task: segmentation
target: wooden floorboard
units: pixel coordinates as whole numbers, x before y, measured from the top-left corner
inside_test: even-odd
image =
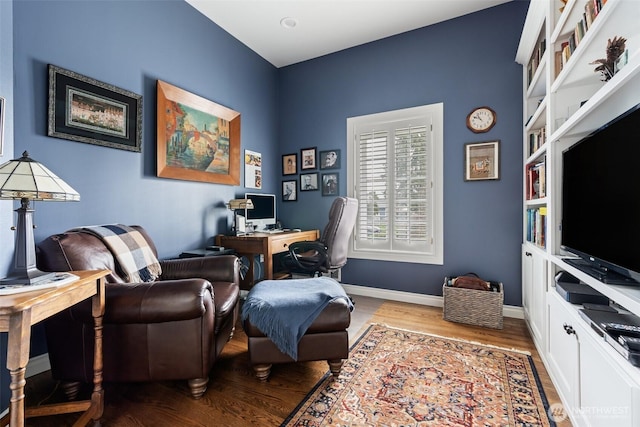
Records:
[[[257,382],[248,364],[246,336],[239,326],[233,338],[226,346],[219,361],[215,364],[210,377],[209,387],[202,399],[192,400],[185,381],[171,381],[136,384],[105,384],[105,406],[103,426],[133,427],[148,426],[221,426],[230,427],[261,426],[278,426],[293,410],[328,370],[326,362],[308,362],[274,366],[268,383]],[[352,343],[372,322],[389,326],[528,351],[531,353],[549,402],[560,402],[532,342],[524,320],[504,318],[504,330],[495,330],[443,321],[441,308],[354,296],[355,307],[349,332]],[[29,378],[27,385],[27,402],[31,404],[65,400],[48,372]],[[71,426],[77,417],[73,414],[28,419],[26,426],[51,427]],[[567,421],[557,425],[562,427],[571,426]]]

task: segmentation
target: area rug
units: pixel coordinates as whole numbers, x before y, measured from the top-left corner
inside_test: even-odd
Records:
[[[530,426],[554,426],[547,416],[548,404],[531,358],[528,353],[372,324],[351,349],[349,359],[345,361],[340,376],[336,379],[327,373],[287,419],[281,426]]]

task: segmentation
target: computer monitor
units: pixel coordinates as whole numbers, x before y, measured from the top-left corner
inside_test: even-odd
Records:
[[[265,230],[276,224],[276,196],[273,194],[251,193],[246,193],[244,198],[252,200],[254,208],[245,210],[245,216],[247,223],[251,223],[255,228],[256,231],[260,231]]]

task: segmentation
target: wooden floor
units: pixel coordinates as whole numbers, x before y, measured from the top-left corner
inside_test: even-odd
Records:
[[[213,368],[208,390],[201,400],[192,400],[185,381],[142,384],[106,384],[103,426],[133,427],[148,426],[170,426],[175,427],[202,426],[278,426],[307,394],[328,369],[326,362],[309,362],[274,366],[268,383],[261,383],[256,380],[247,362],[246,336],[239,326],[232,341],[227,344],[221,358]],[[549,403],[560,402],[534,346],[523,320],[504,318],[504,330],[494,330],[442,321],[442,309],[355,296],[356,308],[352,317],[352,325],[349,331],[352,343],[369,323],[378,323],[390,326],[529,351],[532,355]],[[46,372],[27,380],[27,404],[48,403],[64,399],[49,374]],[[71,426],[78,416],[71,414],[28,419],[26,426],[53,427]],[[557,425],[564,427],[572,425],[566,421]]]

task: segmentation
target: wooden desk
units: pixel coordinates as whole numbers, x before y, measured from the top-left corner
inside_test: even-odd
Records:
[[[216,236],[216,245],[222,246],[226,249],[229,248],[234,249],[239,255],[243,255],[250,259],[248,273],[241,284],[241,289],[250,289],[253,284],[253,256],[263,254],[264,256],[264,279],[273,279],[273,255],[287,251],[291,243],[302,241],[316,241],[319,237],[319,230],[310,230],[297,232],[293,231],[287,231],[280,233],[254,233],[249,235],[237,236],[230,236],[220,235]]]
[[[85,411],[73,426],[85,426],[92,418],[94,425],[99,426],[103,411],[102,366],[102,320],[105,308],[104,277],[111,272],[105,269],[96,271],[73,271],[80,278],[74,282],[58,287],[0,296],[0,332],[8,332],[7,367],[11,377],[10,413],[0,420],[0,426],[6,426],[7,418],[11,427],[24,427],[24,418]],[[25,409],[24,400],[25,372],[29,357],[31,326],[73,305],[90,297],[92,298],[92,312],[95,322],[94,388],[90,400],[38,406]]]

